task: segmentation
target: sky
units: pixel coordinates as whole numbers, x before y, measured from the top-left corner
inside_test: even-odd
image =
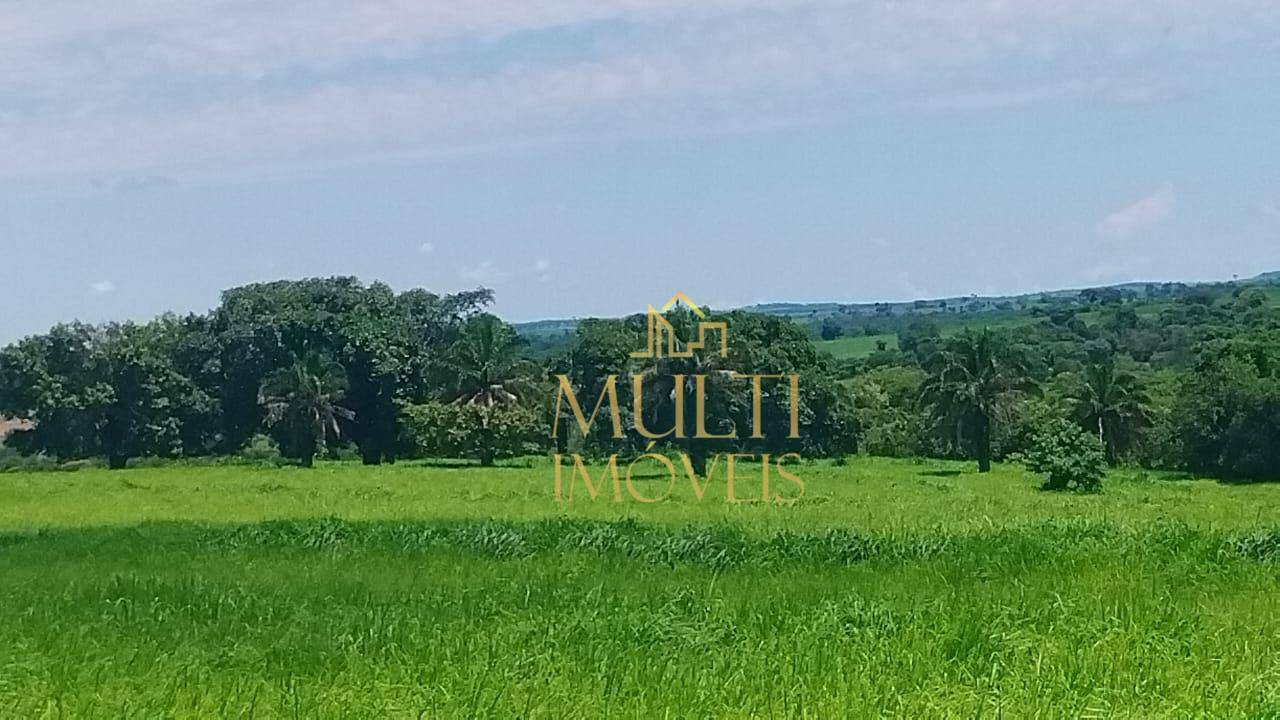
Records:
[[[870,301],[1021,292],[1142,280],[1213,280],[1280,269],[1280,3],[1270,0],[365,0],[15,0],[0,12],[0,343],[74,319],[94,322],[209,309],[227,287],[282,278],[345,275],[447,293],[482,286],[496,290],[495,311],[512,321],[639,312],[679,290],[718,308],[768,301]]]

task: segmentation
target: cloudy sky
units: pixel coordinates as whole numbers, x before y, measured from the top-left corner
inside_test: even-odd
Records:
[[[362,0],[11,0],[0,9],[0,264],[6,296],[0,342],[70,319],[145,318],[165,310],[205,310],[225,287],[281,277],[346,274],[445,292],[486,285],[498,293],[498,311],[514,320],[636,311],[678,289],[719,307],[768,300],[871,300],[1022,291],[1140,279],[1214,279],[1280,269],[1280,3],[1268,0]]]

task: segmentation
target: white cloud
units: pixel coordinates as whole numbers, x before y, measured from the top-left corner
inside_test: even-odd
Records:
[[[458,275],[461,280],[482,285],[493,285],[501,283],[509,279],[510,273],[501,269],[490,260],[485,260],[474,266],[466,267],[459,270]]]
[[[914,0],[492,0],[468,3],[439,0],[283,0],[96,1],[8,3],[0,20],[0,178],[61,174],[150,178],[220,173],[240,174],[387,158],[396,159],[615,133],[751,128],[811,120],[870,106],[968,111],[1049,101],[1144,102],[1178,92],[1177,84],[1220,82],[1234,66],[1199,62],[1232,51],[1251,58],[1280,28],[1280,6],[1271,0]]]
[[[428,255],[432,254],[435,250],[435,245],[430,242],[423,242],[419,247],[419,252],[424,255]]]
[[[1133,202],[1109,214],[1098,226],[1098,231],[1108,237],[1123,239],[1144,231],[1163,223],[1173,214],[1176,200],[1172,186],[1166,185],[1147,196]]]
[[[116,289],[115,284],[109,280],[102,280],[91,284],[90,287],[94,294],[103,295],[113,293]]]
[[[485,260],[473,266],[462,267],[457,275],[464,281],[484,285],[496,285],[513,279],[534,277],[539,283],[550,282],[552,263],[547,259],[543,258],[535,261],[532,265],[511,271],[502,268],[490,260]]]

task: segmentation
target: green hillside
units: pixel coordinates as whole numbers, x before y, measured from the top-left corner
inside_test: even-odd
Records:
[[[1102,317],[1100,308],[1120,300],[1130,303],[1139,317],[1154,318],[1179,298],[1198,291],[1221,293],[1235,288],[1260,287],[1266,292],[1273,307],[1280,307],[1280,271],[1265,273],[1252,278],[1219,283],[1131,283],[1093,288],[1057,290],[1010,296],[976,296],[880,303],[763,303],[744,309],[767,315],[789,318],[809,329],[818,347],[838,359],[866,359],[881,350],[897,351],[899,331],[917,320],[929,320],[937,325],[943,338],[971,328],[1005,329],[1034,324],[1056,311],[1070,310],[1087,323]],[[515,325],[531,357],[546,358],[567,346],[580,320],[575,319],[534,321]],[[822,332],[826,324],[838,330],[838,337],[823,339],[837,331]]]

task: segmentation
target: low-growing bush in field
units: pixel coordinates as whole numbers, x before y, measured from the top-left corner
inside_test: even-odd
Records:
[[[283,460],[278,443],[269,436],[262,434],[257,434],[240,450],[239,457],[246,461],[278,464]]]
[[[419,452],[428,457],[469,457],[478,459],[482,465],[492,465],[495,459],[512,457],[538,450],[538,441],[546,435],[537,414],[530,409],[517,405],[500,405],[488,407],[431,402],[420,404],[403,406],[401,416],[407,438]]]
[[[1075,490],[1083,492],[1100,492],[1107,467],[1103,443],[1095,436],[1085,431],[1075,424],[1064,420],[1055,420],[1047,423],[1035,437],[1031,446],[1023,456],[1023,462],[1030,471],[1046,475],[1044,490]]]
[[[9,472],[51,470],[59,469],[59,462],[43,454],[24,456],[16,449],[0,444],[0,472]]]

